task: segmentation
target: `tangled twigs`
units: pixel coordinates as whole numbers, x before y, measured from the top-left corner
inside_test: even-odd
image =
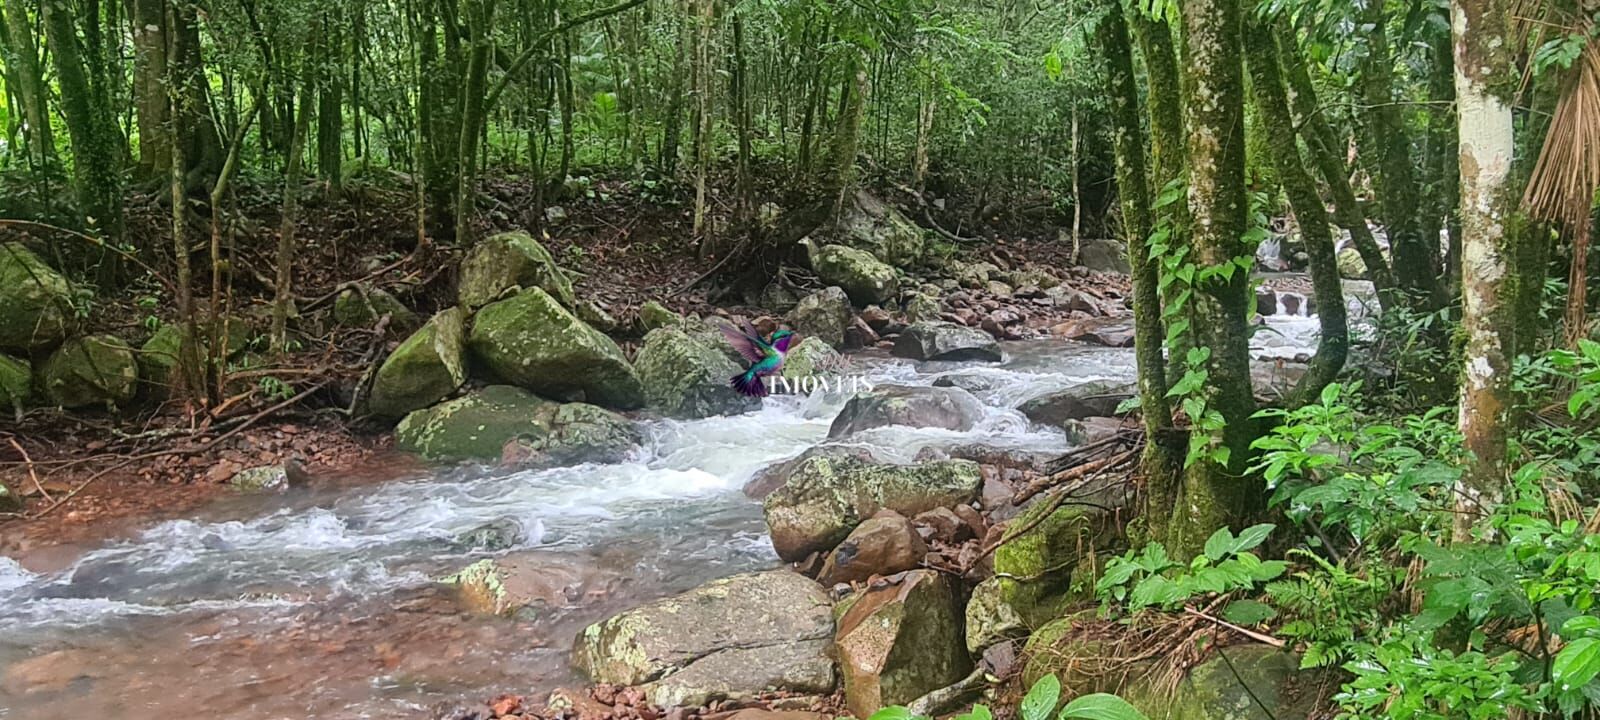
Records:
[[[1191,606],[1185,606],[1184,610],[1186,613],[1211,622],[1219,626],[1232,630],[1252,639],[1279,649],[1283,648],[1286,644],[1283,640],[1236,625],[1199,610]]]
[[[1009,531],[966,564],[963,575],[969,572],[1000,547],[1033,530],[1046,520],[1059,508],[1071,500],[1074,504],[1098,507],[1109,512],[1113,510],[1097,503],[1079,499],[1090,484],[1105,475],[1108,470],[1115,467],[1114,463],[1077,475],[1072,485],[1058,488],[1048,500],[1045,508],[1032,516],[1029,521],[1017,528]],[[1108,485],[1098,489],[1105,489]]]
[[[14,437],[7,437],[9,444],[18,452],[26,467],[29,477],[35,488],[44,499],[48,502],[54,502],[40,481],[31,458],[24,448],[18,443]]]
[[[1123,452],[1082,463],[1064,470],[1036,479],[1015,493],[1012,500],[1014,505],[1019,505],[1040,493],[1052,487],[1086,478],[1093,478],[1118,469],[1128,464],[1137,457],[1140,447],[1135,447]]]

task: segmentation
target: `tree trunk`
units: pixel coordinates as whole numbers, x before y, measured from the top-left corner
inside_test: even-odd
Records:
[[[1449,237],[1443,257],[1444,280],[1441,284],[1447,300],[1459,295],[1460,271],[1460,247],[1457,233],[1458,225],[1454,220],[1459,202],[1459,184],[1458,151],[1455,129],[1457,125],[1454,112],[1453,52],[1448,34],[1439,31],[1430,48],[1432,67],[1429,76],[1429,101],[1428,149],[1425,166],[1427,197],[1427,206],[1423,216],[1422,237],[1437,246],[1444,230]]]
[[[694,141],[695,163],[695,199],[693,213],[693,233],[698,242],[699,257],[709,257],[714,245],[714,233],[709,229],[707,216],[709,180],[714,112],[711,59],[712,32],[715,14],[715,0],[696,0],[696,32],[694,62],[694,93],[696,101]]]
[[[286,165],[279,239],[277,247],[275,289],[270,339],[273,352],[281,355],[287,351],[287,322],[292,301],[292,263],[299,210],[299,202],[304,146],[309,133],[316,73],[308,66],[302,70],[306,76],[303,80],[298,102],[297,113]]]
[[[1245,477],[1249,447],[1254,437],[1254,404],[1249,372],[1247,313],[1250,301],[1249,273],[1238,264],[1253,262],[1253,252],[1244,242],[1247,226],[1247,200],[1245,185],[1244,93],[1240,38],[1242,28],[1239,0],[1189,0],[1183,4],[1184,98],[1188,122],[1187,145],[1189,176],[1188,204],[1192,223],[1192,261],[1198,264],[1192,306],[1195,360],[1188,370],[1205,373],[1204,389],[1183,399],[1192,423],[1191,447],[1201,451],[1191,454],[1168,545],[1183,558],[1194,555],[1214,530],[1241,522],[1262,504],[1261,487]]]
[[[1318,350],[1290,399],[1290,406],[1297,406],[1315,399],[1323,388],[1334,381],[1346,362],[1350,344],[1347,314],[1333,240],[1324,203],[1301,158],[1280,69],[1277,47],[1272,30],[1260,21],[1246,21],[1246,54],[1258,117],[1263,124],[1274,166],[1294,213],[1309,259],[1320,329]]]
[[[751,139],[751,118],[749,92],[749,77],[745,60],[742,17],[735,12],[732,25],[734,46],[732,75],[733,83],[733,109],[738,140],[737,177],[737,196],[736,215],[740,226],[747,225],[753,213],[753,193],[751,173],[752,148]]]
[[[324,34],[322,70],[320,77],[317,112],[318,121],[317,138],[317,167],[320,177],[327,182],[331,190],[337,193],[341,183],[343,119],[342,115],[343,93],[343,73],[338,70],[343,64],[344,45],[338,23],[343,20],[325,14],[320,23]]]
[[[53,165],[55,161],[54,142],[48,106],[49,89],[46,84],[35,38],[35,31],[26,9],[20,0],[6,0],[0,10],[4,15],[6,40],[4,44],[5,54],[6,78],[23,111],[23,128],[29,161],[36,169],[43,170]]]
[[[1511,52],[1510,13],[1506,0],[1453,0],[1452,17],[1459,127],[1463,284],[1464,377],[1461,383],[1458,420],[1468,460],[1458,485],[1454,533],[1457,540],[1470,540],[1475,522],[1494,507],[1503,496],[1507,461],[1507,424],[1511,401],[1511,327],[1515,284],[1507,271],[1508,260],[1514,256],[1521,226],[1517,201],[1519,195],[1509,182],[1514,154],[1513,101],[1519,78]]]
[[[90,69],[80,48],[72,4],[67,0],[41,0],[40,6],[61,97],[61,108],[72,144],[75,194],[88,226],[97,229],[108,239],[121,239],[123,226],[121,169],[124,153],[113,109],[108,106],[98,106],[90,82]]]
[[[1277,23],[1279,54],[1287,83],[1287,97],[1295,126],[1299,128],[1320,176],[1329,189],[1333,201],[1335,221],[1351,235],[1351,242],[1363,260],[1383,307],[1389,307],[1395,300],[1396,283],[1389,262],[1376,242],[1352,187],[1343,160],[1342,144],[1327,119],[1324,109],[1320,106],[1293,29],[1285,19],[1280,18]]]
[[[833,165],[829,184],[834,198],[833,219],[839,218],[855,182],[855,165],[865,113],[866,102],[869,90],[868,70],[864,51],[856,48],[851,54],[851,65],[846,75],[847,79],[841,111],[834,137],[832,160]]]
[[[1186,153],[1181,105],[1182,93],[1172,29],[1165,21],[1152,20],[1140,12],[1133,12],[1133,22],[1146,68],[1151,135],[1150,153],[1153,170],[1149,183],[1151,198],[1159,198],[1164,189],[1175,184],[1180,188],[1188,184],[1188,172],[1184,162]],[[1172,202],[1154,209],[1153,222],[1167,232],[1167,245],[1176,252],[1190,245],[1188,206],[1182,202]],[[1188,306],[1174,301],[1181,289],[1175,282],[1169,286],[1162,300],[1162,316],[1166,325],[1192,323]],[[1191,335],[1184,333],[1168,339],[1168,349],[1171,357],[1182,359],[1191,345]],[[1168,363],[1169,382],[1176,382],[1183,373],[1183,362]],[[1158,268],[1164,258],[1157,257]]]
[[[1135,341],[1140,409],[1147,440],[1140,464],[1146,487],[1145,524],[1152,538],[1164,538],[1174,510],[1180,460],[1169,439],[1173,436],[1171,409],[1168,401],[1159,290],[1159,260],[1150,256],[1147,243],[1154,226],[1151,210],[1151,196],[1145,164],[1143,132],[1128,29],[1120,0],[1106,2],[1106,15],[1098,25],[1098,46],[1106,64],[1105,93],[1111,107],[1118,193],[1121,201],[1124,236],[1127,244],[1134,288]]]
[[[173,374],[167,380],[173,380],[172,397],[185,400],[203,399],[204,389],[198,345],[197,319],[194,304],[192,267],[187,236],[187,201],[184,144],[181,140],[182,128],[176,123],[170,123],[164,129],[169,133],[170,153],[168,167],[171,208],[171,231],[176,273],[175,282],[180,341]],[[187,83],[181,76],[181,63],[172,62],[167,64],[167,81],[165,85],[169,89],[170,117],[182,117],[187,109],[182,106],[190,97],[183,89]],[[170,27],[179,11],[173,4],[166,8],[166,17]]]
[[[467,65],[457,104],[461,111],[458,134],[455,206],[454,210],[456,243],[463,246],[472,242],[471,221],[474,212],[478,147],[485,123],[488,66],[493,52],[492,24],[495,0],[466,0],[463,5],[468,31]]]

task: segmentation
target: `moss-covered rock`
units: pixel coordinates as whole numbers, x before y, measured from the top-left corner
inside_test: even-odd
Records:
[[[465,321],[465,311],[457,306],[437,314],[396,348],[381,365],[373,380],[368,410],[375,415],[386,417],[398,417],[429,406],[445,398],[462,386],[467,376],[464,359],[463,325]]]
[[[904,312],[907,322],[915,324],[920,322],[935,321],[939,319],[941,311],[940,303],[935,296],[921,292],[917,292],[906,299]]]
[[[975,263],[959,263],[953,269],[953,277],[960,286],[969,289],[983,289],[989,281],[1002,275],[1002,271],[992,263],[986,262],[977,262]]]
[[[971,668],[971,661],[964,649],[956,593],[950,576],[930,570],[912,570],[901,577],[900,582],[869,590],[841,615],[836,642],[848,709],[857,717],[866,718],[884,706],[909,703],[934,690],[948,686],[965,676]]]
[[[784,485],[766,497],[763,510],[775,550],[786,561],[800,561],[812,552],[829,550],[845,538],[856,526],[880,510],[889,509],[909,517],[928,510],[968,502],[977,497],[981,482],[978,464],[965,460],[945,460],[909,465],[879,464],[853,457],[817,455],[792,468]]]
[[[850,326],[853,315],[852,306],[844,290],[837,287],[829,287],[801,299],[789,314],[789,325],[802,337],[814,337],[836,348],[843,346],[845,330]]]
[[[255,492],[281,490],[288,486],[288,477],[286,469],[281,465],[264,465],[242,469],[237,472],[227,481],[228,485],[236,490],[244,492]]]
[[[139,374],[135,354],[127,343],[112,335],[93,335],[67,341],[48,358],[39,369],[39,385],[52,402],[62,407],[71,408],[99,405],[125,405],[133,399],[137,388]]]
[[[1120,550],[1124,544],[1114,511],[1126,504],[1127,496],[1124,490],[1111,490],[1086,499],[1090,504],[1068,504],[1052,509],[1047,501],[1035,502],[1009,523],[1006,529],[1032,527],[998,547],[994,554],[995,578],[984,587],[985,611],[1002,634],[1014,631],[1008,625],[1013,617],[1025,628],[1036,628],[1058,616],[1062,609],[1075,601],[1088,599],[1082,583],[1074,584],[1074,574],[1087,558]],[[986,640],[980,635],[968,637],[974,641]]]
[[[729,385],[730,378],[743,371],[722,352],[701,339],[675,327],[664,327],[650,332],[635,359],[635,368],[643,385],[645,398],[649,406],[669,416],[689,418],[701,418],[716,415],[733,415],[757,409],[761,406],[760,399],[743,396]]]
[[[1029,399],[1017,409],[1031,421],[1038,424],[1055,427],[1063,427],[1070,421],[1096,417],[1116,416],[1118,407],[1135,394],[1136,388],[1132,384],[1113,382],[1090,382]]]
[[[483,239],[473,246],[461,263],[458,286],[459,303],[471,311],[500,299],[512,288],[539,288],[567,308],[574,308],[575,298],[570,278],[557,264],[548,250],[526,232],[518,231],[499,234]]]
[[[0,412],[19,410],[25,408],[32,395],[32,367],[27,361],[0,354]]]
[[[1130,663],[1116,656],[1115,649],[1106,642],[1101,623],[1095,623],[1093,610],[1087,610],[1053,620],[1033,630],[1023,648],[1021,679],[1024,687],[1030,687],[1045,675],[1055,675],[1063,686],[1063,703],[1078,696],[1100,692],[1123,693],[1128,690],[1128,680],[1142,676],[1151,663],[1146,662]],[[1165,714],[1154,714],[1154,718],[1165,718]]]
[[[840,353],[821,339],[813,337],[804,337],[786,353],[782,373],[783,377],[793,379],[812,377],[832,377],[838,375],[849,363]]]
[[[158,396],[165,396],[178,380],[173,375],[178,363],[183,328],[179,322],[162,324],[137,351],[140,379],[143,384]],[[219,318],[218,322],[222,327],[218,335],[225,342],[225,361],[241,357],[249,348],[252,335],[249,325],[241,318]],[[203,325],[198,329],[202,337],[197,339],[202,356],[210,354],[206,348],[210,334]]]
[[[969,653],[978,654],[995,643],[1027,636],[1031,628],[1011,602],[1009,596],[1011,592],[1005,585],[1007,578],[991,577],[975,586],[965,608],[965,642]]]
[[[869,252],[884,262],[897,267],[905,267],[920,260],[925,250],[925,231],[897,210],[865,191],[857,191],[848,198],[837,224],[840,238],[851,247]]]
[[[578,318],[600,332],[609,334],[615,332],[620,326],[617,320],[602,305],[591,299],[584,299],[577,302],[574,313]]]
[[[631,409],[644,405],[643,387],[616,342],[582,322],[542,289],[532,287],[511,298],[484,306],[477,314],[467,343],[472,354],[498,378],[548,397],[563,399],[578,399],[612,408]]]
[[[970,392],[953,387],[902,386],[883,386],[856,395],[849,400],[830,425],[829,438],[839,438],[875,428],[888,426],[929,427],[960,431],[970,430],[983,416],[983,405]]]
[[[1298,656],[1265,645],[1244,645],[1217,649],[1219,654],[1195,666],[1172,694],[1161,691],[1149,678],[1132,680],[1125,693],[1127,699],[1151,717],[1166,720],[1276,720],[1311,717],[1317,706],[1317,686],[1330,682],[1320,671],[1300,671]]]
[[[640,306],[638,313],[638,321],[640,330],[645,333],[662,328],[681,326],[684,322],[684,318],[658,301],[650,300]]]
[[[67,280],[19,243],[0,244],[0,309],[0,348],[29,352],[39,351],[53,346],[64,340],[77,325],[72,305],[72,289]]]
[[[592,561],[543,551],[533,551],[512,554],[497,558],[479,560],[440,582],[457,587],[463,605],[472,612],[490,615],[514,615],[526,618],[545,612],[571,606],[573,598],[581,598],[585,592],[603,581],[602,573]]]
[[[396,444],[400,449],[440,461],[500,459],[513,439],[526,454],[522,459],[530,463],[561,463],[620,459],[639,439],[628,420],[597,407],[576,403],[564,405],[545,400],[513,386],[496,385],[408,414],[396,427]]]
[[[745,700],[771,690],[813,694],[831,693],[835,684],[834,666],[827,653],[835,629],[827,595],[817,583],[788,570],[743,574],[717,580],[687,592],[630,610],[585,628],[575,641],[572,662],[595,682],[644,687],[648,701],[664,707],[703,705],[717,699]]]
[[[350,288],[343,291],[336,297],[332,313],[335,323],[342,327],[370,328],[381,316],[390,315],[390,328],[402,329],[415,327],[419,321],[417,314],[385,290],[374,288]]]
[[[1341,277],[1346,279],[1363,280],[1368,278],[1368,270],[1364,260],[1356,248],[1347,248],[1337,253],[1336,262]]]
[[[898,279],[894,268],[877,259],[871,253],[842,245],[828,245],[820,249],[811,260],[820,280],[827,284],[841,287],[857,306],[887,302],[898,294]]]

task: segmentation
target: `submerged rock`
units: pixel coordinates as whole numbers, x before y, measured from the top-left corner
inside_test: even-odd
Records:
[[[557,264],[548,250],[526,232],[516,231],[491,236],[476,243],[462,260],[459,271],[458,296],[460,304],[471,311],[502,298],[513,288],[539,288],[567,308],[572,308],[575,300],[570,278]]]
[[[467,342],[472,353],[498,378],[540,394],[561,399],[578,399],[612,408],[629,409],[643,406],[643,386],[617,344],[581,321],[540,288],[530,288],[509,299],[490,304],[478,312]]]
[[[848,709],[857,717],[866,718],[885,706],[909,703],[932,691],[952,684],[968,674],[972,664],[963,646],[956,594],[949,576],[930,570],[913,570],[904,574],[898,582],[871,590],[853,600],[840,619],[836,642]]]
[[[464,357],[463,327],[465,312],[459,307],[441,311],[395,349],[384,362],[374,377],[368,408],[375,416],[398,417],[440,401],[459,389],[466,380]]]
[[[396,444],[399,449],[417,453],[435,461],[492,460],[503,457],[507,445],[514,441],[528,464],[565,464],[590,461],[601,462],[622,460],[639,439],[630,421],[604,409],[579,403],[561,404],[542,399],[513,386],[496,385],[408,414],[396,427]]]
[[[29,352],[34,352],[53,347],[67,337],[76,326],[72,288],[66,279],[20,243],[0,243],[0,309],[0,348]]]
[[[572,662],[595,682],[644,687],[648,701],[663,707],[699,706],[717,699],[745,700],[767,691],[825,694],[833,691],[836,675],[828,651],[834,628],[830,603],[824,590],[811,580],[787,570],[735,575],[623,613],[588,627],[576,639]]]
[[[983,416],[983,404],[967,391],[954,387],[884,386],[855,396],[848,401],[830,427],[829,438],[839,438],[874,428],[887,426],[930,427],[961,431],[970,430]]]
[[[714,346],[675,327],[664,327],[650,332],[635,359],[635,367],[644,389],[644,397],[649,406],[669,416],[695,419],[718,415],[733,415],[761,408],[761,399],[744,396],[730,386],[730,379],[743,370]]]
[[[894,356],[919,360],[968,361],[972,360],[998,362],[1004,358],[998,344],[993,337],[983,331],[944,321],[922,321],[912,324],[900,333],[891,352]]]
[[[781,559],[792,562],[802,560],[812,552],[831,550],[863,521],[885,508],[909,517],[933,508],[968,502],[977,497],[981,483],[978,464],[963,460],[947,460],[908,465],[878,464],[851,457],[836,458],[815,455],[793,468],[785,484],[766,498],[763,509],[774,547]]]
[[[572,606],[592,592],[604,592],[602,587],[609,579],[590,562],[584,559],[540,551],[531,551],[497,558],[477,561],[441,582],[457,587],[464,605],[473,612],[492,615],[515,615],[526,617],[544,611]]]
[[[850,326],[853,315],[852,306],[844,290],[838,287],[829,287],[801,299],[789,314],[789,324],[801,337],[814,337],[835,348],[843,346],[845,330]]]
[[[826,284],[840,286],[857,306],[887,302],[898,294],[898,279],[894,268],[879,260],[868,252],[841,245],[828,245],[820,249],[811,260],[819,279]]]
[[[491,552],[510,549],[527,541],[528,534],[522,523],[512,517],[504,517],[481,525],[457,536],[454,541],[465,548]]]
[[[40,385],[52,402],[64,408],[73,408],[97,405],[127,405],[135,396],[139,375],[135,354],[127,343],[112,335],[95,335],[73,339],[63,344],[39,368]]]

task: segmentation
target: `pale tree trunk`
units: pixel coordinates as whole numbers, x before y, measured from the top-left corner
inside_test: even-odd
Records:
[[[695,161],[695,201],[693,213],[693,232],[699,243],[698,251],[702,258],[709,255],[714,243],[713,233],[708,226],[709,180],[714,110],[711,59],[711,47],[715,8],[714,0],[697,0],[694,70],[697,120],[694,139]]]
[[[1247,229],[1247,200],[1245,185],[1244,88],[1241,52],[1241,13],[1238,0],[1187,0],[1183,5],[1183,64],[1188,80],[1183,82],[1190,177],[1188,195],[1193,250],[1190,255],[1201,271],[1216,270],[1254,253],[1242,242]],[[1197,554],[1207,537],[1217,529],[1239,523],[1263,503],[1262,488],[1246,476],[1249,448],[1254,436],[1254,403],[1249,372],[1247,313],[1250,299],[1248,272],[1240,270],[1197,283],[1191,299],[1194,347],[1209,354],[1201,367],[1208,376],[1201,394],[1207,415],[1218,414],[1213,421],[1190,417],[1207,448],[1206,456],[1193,458],[1186,471],[1177,509],[1169,533],[1169,547],[1182,558]]]
[[[34,28],[23,3],[18,0],[6,0],[0,10],[4,15],[6,42],[1,44],[5,52],[6,78],[23,109],[24,133],[30,161],[36,168],[43,169],[55,163],[54,144],[48,108],[48,91],[39,57]]]
[[[833,218],[838,219],[842,214],[855,183],[855,162],[859,148],[861,131],[865,116],[865,107],[869,90],[869,76],[865,52],[854,48],[847,71],[843,105],[834,137],[832,162],[833,166],[830,182],[834,197]]]
[[[1508,262],[1514,253],[1520,224],[1516,191],[1510,181],[1514,153],[1513,96],[1519,80],[1511,53],[1508,0],[1454,0],[1452,7],[1456,89],[1459,124],[1463,318],[1462,331],[1466,339],[1458,419],[1468,457],[1457,491],[1454,535],[1458,541],[1470,539],[1474,523],[1503,497],[1507,459],[1507,423],[1511,400],[1511,328],[1515,283],[1508,271]]]

